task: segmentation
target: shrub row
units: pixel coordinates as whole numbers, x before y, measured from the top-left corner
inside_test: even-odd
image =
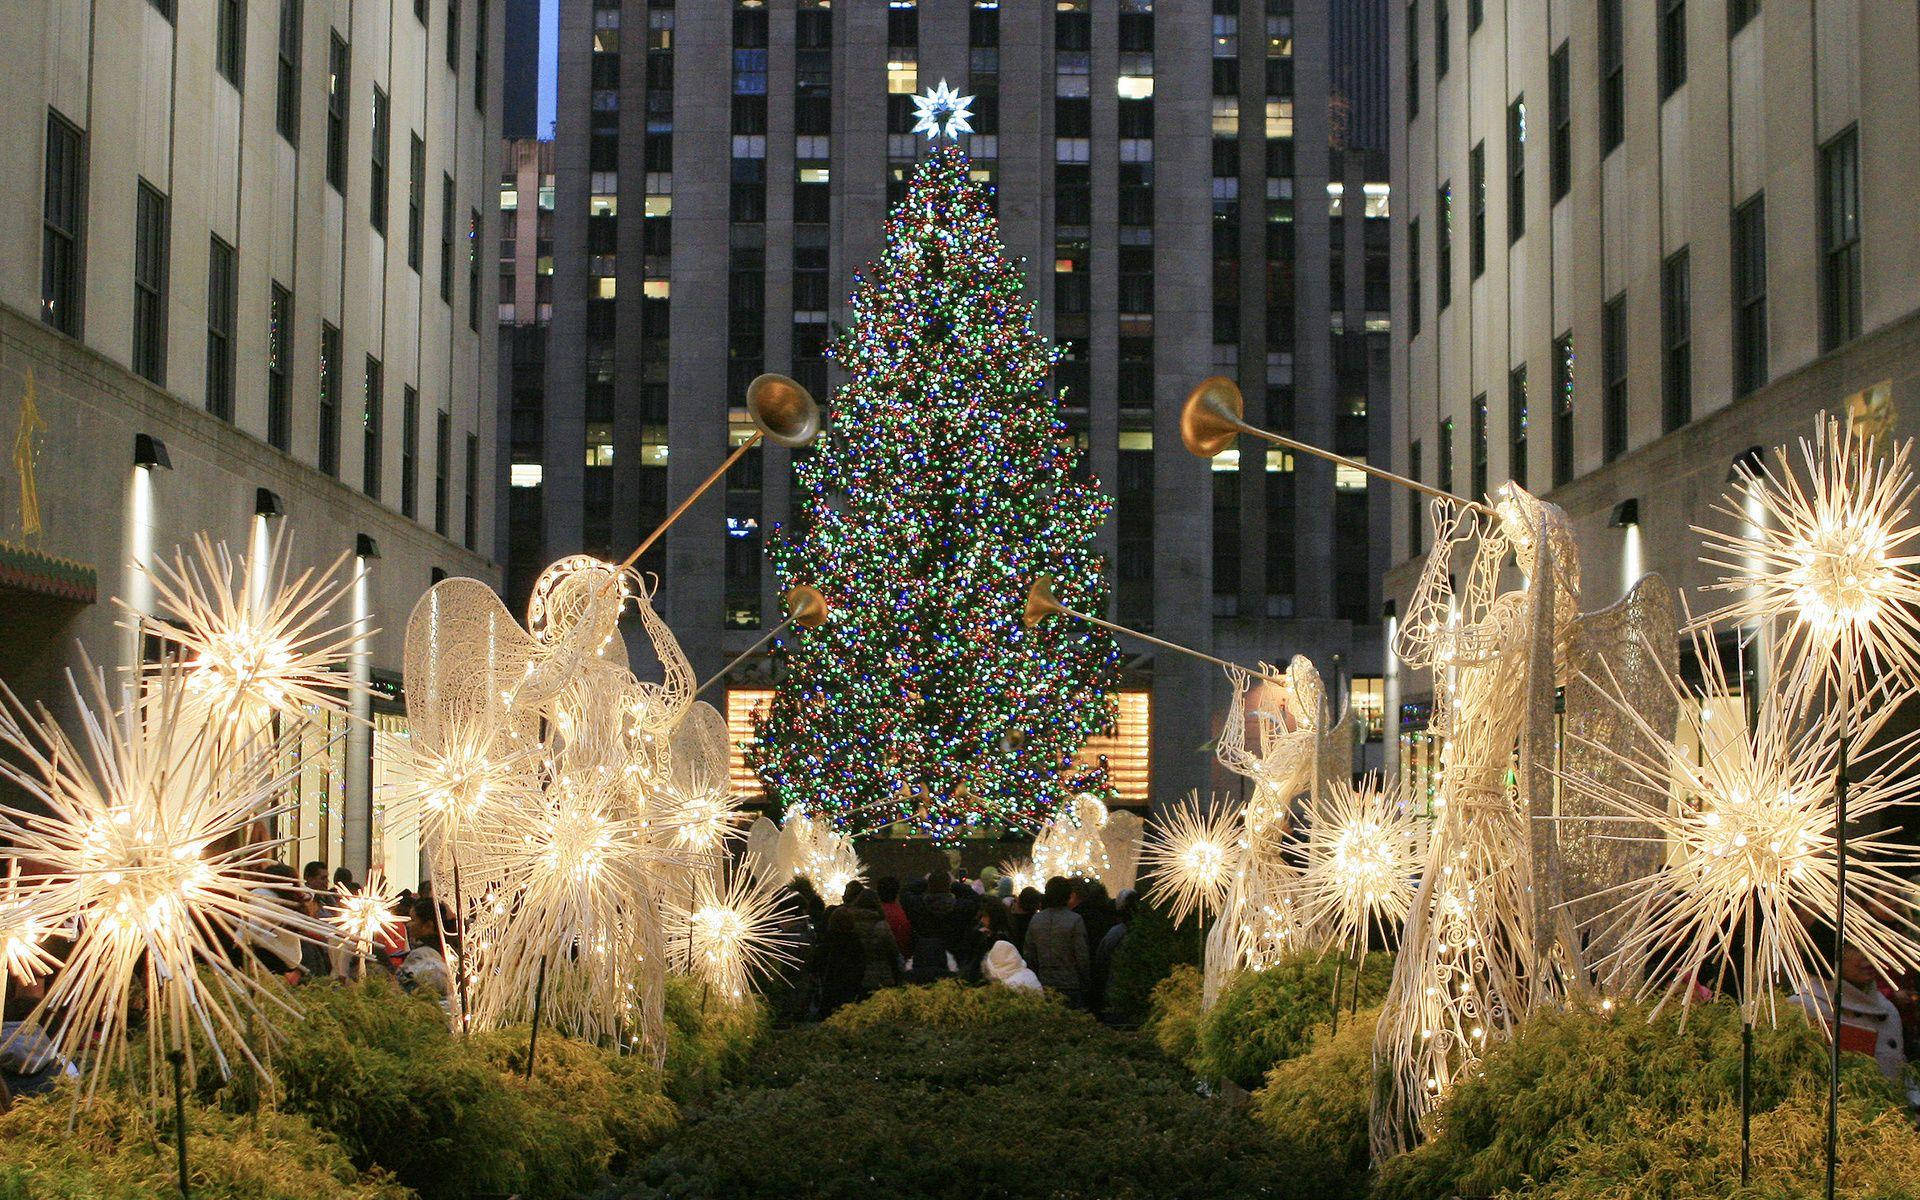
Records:
[[[443,1011],[430,999],[401,992],[384,977],[357,983],[318,982],[300,989],[297,1013],[273,1013],[267,1048],[278,1086],[267,1104],[250,1074],[222,1080],[209,1054],[196,1053],[195,1103],[189,1105],[190,1160],[197,1177],[195,1195],[250,1200],[336,1196],[372,1200],[416,1195],[426,1200],[460,1200],[476,1194],[515,1193],[529,1200],[573,1196],[634,1165],[679,1121],[676,1101],[697,1097],[743,1065],[767,1027],[763,1009],[703,1003],[697,986],[672,978],[667,995],[668,1055],[664,1073],[648,1060],[542,1031],[531,1080],[525,1074],[529,1030],[522,1025],[464,1038],[449,1032]],[[64,1129],[72,1098],[68,1091],[22,1103],[0,1123],[0,1200],[17,1196],[148,1196],[165,1193],[174,1177],[169,1114],[158,1127],[145,1113],[144,1080],[115,1080],[85,1114],[73,1144],[40,1145],[51,1123]]]

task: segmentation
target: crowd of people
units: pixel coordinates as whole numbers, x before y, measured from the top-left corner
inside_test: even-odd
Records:
[[[1071,1006],[1102,1013],[1112,961],[1128,930],[1136,901],[1131,889],[1111,898],[1099,880],[1052,877],[1043,890],[1029,887],[1015,893],[1011,879],[988,870],[980,878],[956,877],[941,869],[903,883],[894,875],[850,883],[831,905],[803,878],[791,884],[787,935],[797,950],[795,967],[769,982],[769,993],[779,1014],[789,1020],[822,1019],[841,1006],[893,985],[930,983],[947,978],[1020,990],[1057,992]]]

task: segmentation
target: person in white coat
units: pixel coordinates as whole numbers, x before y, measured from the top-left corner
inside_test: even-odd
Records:
[[[1897,1007],[1879,990],[1876,972],[1867,957],[1853,946],[1846,946],[1842,955],[1840,1037],[1842,1050],[1871,1055],[1889,1080],[1901,1084],[1907,1061],[1903,1042],[1902,1021]],[[1803,994],[1793,997],[1822,1028],[1828,1027],[1833,998],[1826,994],[1811,996]],[[1920,1107],[1920,1090],[1911,1082],[1904,1083],[1909,1105]]]
[[[1008,941],[996,941],[982,961],[982,974],[992,983],[1019,991],[1041,992],[1042,988],[1040,980],[1028,967],[1017,949]]]

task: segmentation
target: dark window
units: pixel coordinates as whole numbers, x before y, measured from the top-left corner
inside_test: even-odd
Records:
[[[1629,439],[1628,418],[1628,375],[1626,299],[1624,291],[1607,302],[1603,309],[1602,342],[1604,414],[1603,456],[1610,462],[1626,452]]]
[[[451,174],[443,174],[443,198],[439,249],[440,267],[440,294],[443,301],[451,304],[452,284],[454,223],[455,217],[454,186]]]
[[[164,386],[167,349],[167,302],[170,224],[167,197],[141,179],[137,187],[132,365],[135,372],[157,385]]]
[[[1686,0],[1659,0],[1659,59],[1661,95],[1663,99],[1669,96],[1687,81]]]
[[[1419,41],[1420,34],[1418,0],[1409,0],[1406,9],[1405,42],[1406,46],[1406,109],[1409,122],[1417,117],[1420,110],[1420,74]]]
[[[434,526],[436,533],[444,536],[448,533],[450,516],[449,505],[449,472],[451,451],[451,419],[448,411],[440,410],[436,414],[434,503],[435,509]]]
[[[401,510],[403,517],[414,518],[417,510],[417,470],[419,406],[417,389],[410,385],[403,385],[403,413],[401,474]]]
[[[43,209],[42,322],[76,338],[81,333],[81,238],[83,226],[86,167],[86,145],[83,133],[57,113],[49,109],[45,157],[45,187]]]
[[[491,0],[477,0],[473,77],[473,99],[475,107],[484,113],[486,93],[487,67],[490,34],[489,29],[489,7]]]
[[[1572,332],[1567,332],[1555,341],[1553,349],[1553,393],[1550,399],[1553,417],[1553,486],[1558,487],[1567,483],[1573,478],[1574,376],[1574,346]]]
[[[341,353],[341,335],[339,329],[323,322],[320,347],[317,466],[326,474],[337,478],[339,473],[340,413],[339,372]]]
[[[234,384],[235,362],[234,330],[236,303],[236,268],[233,248],[216,236],[210,239],[207,296],[207,329],[205,395],[205,410],[230,423],[234,416]]]
[[[1448,0],[1435,0],[1434,11],[1434,56],[1436,81],[1443,79],[1450,69],[1450,55],[1449,32],[1450,17]]]
[[[371,125],[371,163],[369,197],[369,216],[372,227],[383,236],[387,230],[389,146],[390,137],[388,96],[376,86],[373,90],[373,101]]]
[[[279,134],[289,142],[297,145],[298,137],[302,0],[281,0],[278,57],[276,118]]]
[[[1823,350],[1833,349],[1859,336],[1861,321],[1861,257],[1857,127],[1851,127],[1821,148],[1821,305]]]
[[[466,439],[464,502],[464,545],[470,550],[476,548],[478,519],[477,504],[478,448],[477,435],[469,433]]]
[[[1470,277],[1477,279],[1483,274],[1486,264],[1486,222],[1487,190],[1485,172],[1484,141],[1475,144],[1470,151],[1469,160],[1470,190]]]
[[[447,0],[446,48],[446,61],[449,69],[457,72],[459,55],[460,31],[460,0]]]
[[[1555,488],[1572,481],[1572,332],[1566,332],[1553,341],[1553,396],[1547,398],[1553,407],[1553,484]]]
[[[421,266],[425,177],[425,149],[423,140],[417,134],[411,136],[408,202],[408,240],[407,259],[409,267],[418,274]]]
[[[1452,418],[1448,417],[1439,422],[1437,452],[1438,487],[1443,491],[1450,492],[1454,491],[1453,463],[1453,445],[1454,423]]]
[[[1571,160],[1571,96],[1569,46],[1564,41],[1550,57],[1549,93],[1550,109],[1550,180],[1551,200],[1556,202],[1570,191],[1572,167]]]
[[[379,499],[381,494],[384,426],[383,413],[384,389],[382,364],[376,357],[368,355],[366,360],[363,417],[363,492],[372,499]]]
[[[243,82],[246,0],[215,0],[216,10],[215,63],[218,73],[238,88]]]
[[[345,192],[346,161],[349,49],[347,44],[336,32],[330,34],[327,118],[326,173],[328,182],[337,192]]]
[[[1527,135],[1527,112],[1524,97],[1519,97],[1508,108],[1507,170],[1509,175],[1508,212],[1508,230],[1510,243],[1516,241],[1523,235],[1525,227],[1525,147]]]
[[[1519,487],[1526,488],[1528,473],[1528,419],[1527,366],[1523,364],[1510,370],[1508,399],[1509,477]]]
[[[1684,247],[1665,261],[1662,271],[1662,367],[1663,431],[1672,432],[1691,420],[1690,295],[1690,267],[1688,250]]]
[[[1436,259],[1435,274],[1438,311],[1444,311],[1451,303],[1451,218],[1452,214],[1450,182],[1443,182],[1438,190],[1436,198],[1437,227],[1436,232]]]
[[[1422,301],[1420,223],[1417,218],[1409,221],[1407,234],[1408,242],[1408,307],[1409,337],[1418,337],[1422,327]]]
[[[1762,0],[1729,0],[1728,8],[1729,22],[1729,34],[1738,33],[1754,17],[1761,11]]]
[[[470,329],[477,332],[479,324],[480,296],[481,292],[479,256],[479,241],[480,217],[477,209],[471,209],[467,233],[468,243],[468,311]]]
[[[1732,225],[1733,355],[1734,393],[1743,396],[1765,384],[1768,373],[1766,296],[1767,278],[1764,195],[1757,195],[1734,210]]]
[[[270,292],[268,342],[267,414],[269,443],[283,452],[291,449],[291,392],[290,387],[292,320],[292,297],[287,289],[273,281]]]
[[[1425,499],[1422,493],[1407,489],[1408,552],[1410,557],[1418,557],[1423,551],[1423,532],[1425,512]],[[1408,467],[1410,477],[1420,481],[1422,474],[1422,441],[1415,439],[1409,444]]]
[[[1599,41],[1598,45],[1600,94],[1601,150],[1603,156],[1619,145],[1624,137],[1624,58],[1622,16],[1622,0],[1598,0]]]
[[[1489,489],[1489,456],[1488,401],[1485,392],[1473,397],[1470,410],[1471,498],[1477,500],[1485,497]]]

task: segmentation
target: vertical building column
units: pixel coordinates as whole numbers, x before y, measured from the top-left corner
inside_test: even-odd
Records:
[[[1211,128],[1210,0],[1159,0],[1155,18],[1154,356],[1155,360],[1153,613],[1156,634],[1203,651],[1212,647],[1211,586],[1211,476],[1209,463],[1185,452],[1178,430],[1182,401],[1193,380],[1195,348],[1211,345],[1211,273],[1194,265],[1211,261],[1210,138],[1192,135]],[[1209,782],[1211,757],[1202,747],[1211,739],[1208,696],[1221,685],[1215,669],[1183,655],[1155,654],[1152,723],[1154,795],[1162,804]]]
[[[1081,400],[1089,407],[1089,467],[1116,508],[1096,534],[1095,547],[1107,564],[1109,616],[1118,616],[1119,528],[1117,505],[1119,481],[1118,310],[1118,105],[1118,19],[1112,10],[1103,6],[1094,15],[1091,34],[1091,116],[1094,135],[1090,148],[1091,207],[1086,270],[1090,273],[1088,312],[1089,395]],[[1034,75],[1042,93],[1031,97],[1030,108],[1051,118],[1054,87],[1051,14],[1039,6],[1030,36],[1044,60]],[[1010,37],[1005,27],[1010,17],[1003,12],[1003,69],[1014,42],[1030,35],[1025,28]],[[1052,138],[1035,137],[1046,156],[1043,169],[1053,173]],[[1003,70],[1003,80],[1021,80],[1021,76]],[[1003,126],[1011,106],[1003,99]],[[1041,195],[1053,197],[1052,179]],[[1011,139],[1002,137],[1003,156]]]
[[[718,465],[727,452],[727,345],[728,303],[732,6],[709,3],[676,8],[674,112],[674,211],[672,237],[668,435],[668,504],[679,504]],[[704,676],[721,667],[724,588],[724,484],[717,484],[667,532],[663,589],[666,614],[697,675]],[[727,64],[729,69],[703,69],[704,64]]]
[[[1273,415],[1267,407],[1266,276],[1266,0],[1242,0],[1239,6],[1238,268],[1238,381],[1246,403],[1246,418],[1264,428],[1273,428]],[[1237,538],[1239,546],[1238,617],[1258,621],[1265,615],[1267,569],[1265,441],[1241,437],[1239,444]]]
[[[347,664],[354,687],[350,702],[350,718],[345,735],[345,791],[342,815],[342,864],[359,880],[365,882],[371,863],[371,787],[372,745],[370,680],[372,623],[370,574],[374,564],[368,557],[355,557],[356,575],[351,591],[352,620],[357,641]]]
[[[1296,347],[1294,373],[1295,436],[1312,445],[1331,448],[1334,432],[1332,408],[1334,394],[1329,319],[1329,231],[1327,185],[1329,181],[1329,115],[1326,103],[1295,105]],[[1308,455],[1294,456],[1296,617],[1325,618],[1332,616],[1334,488],[1332,464]],[[1296,96],[1326,97],[1329,90],[1329,32],[1326,6],[1310,4],[1297,7],[1294,15]]]
[[[581,547],[584,502],[586,305],[589,277],[587,221],[591,181],[589,166],[593,6],[584,3],[562,5],[557,48],[557,100],[555,130],[555,208],[552,222],[554,270],[542,424],[542,564]],[[646,11],[641,0],[632,0],[623,8],[623,46],[636,41],[644,54]]]

